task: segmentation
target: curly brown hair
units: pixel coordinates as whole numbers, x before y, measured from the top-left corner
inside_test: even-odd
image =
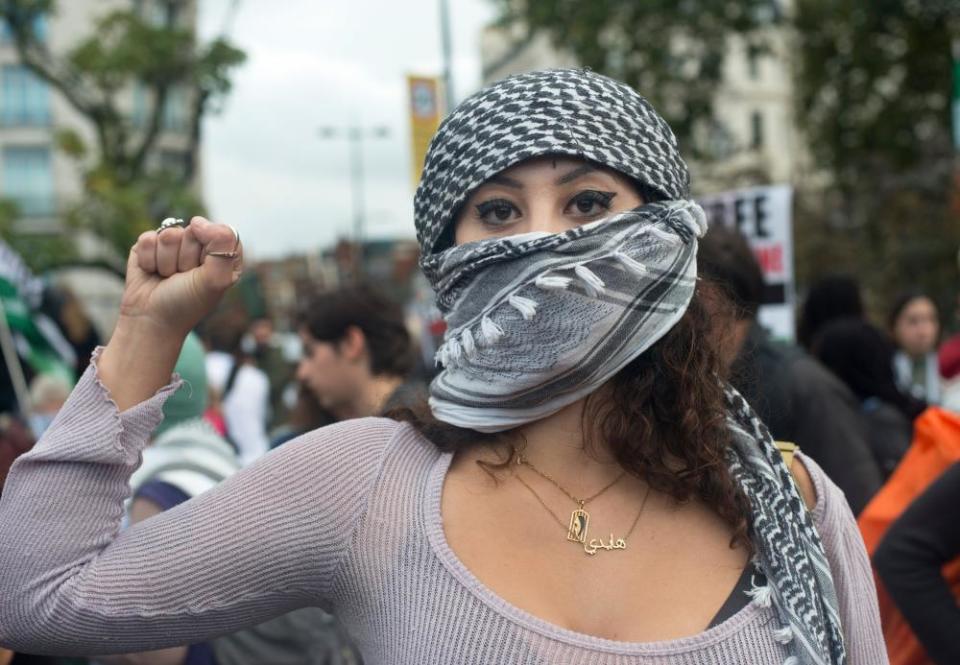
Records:
[[[681,503],[696,498],[713,508],[734,532],[730,547],[740,544],[751,550],[748,534],[749,501],[731,476],[726,459],[731,436],[726,424],[726,410],[723,389],[724,371],[715,344],[708,340],[717,333],[710,326],[709,316],[701,301],[702,282],[684,315],[669,332],[610,379],[601,389],[587,398],[581,421],[586,447],[594,449],[601,440],[624,470],[644,480],[649,486]],[[454,452],[475,446],[507,447],[510,456],[498,468],[508,466],[515,453],[512,431],[489,434],[454,426],[435,420],[426,408],[397,410],[386,415],[410,423],[443,452]]]

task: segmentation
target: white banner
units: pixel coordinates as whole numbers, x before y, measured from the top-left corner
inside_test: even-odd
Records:
[[[759,312],[760,323],[769,330],[774,337],[792,341],[795,336],[795,286],[792,217],[792,187],[787,184],[743,189],[702,197],[697,200],[706,212],[710,224],[721,224],[735,228],[742,233],[750,245],[763,271],[766,286],[764,300]]]

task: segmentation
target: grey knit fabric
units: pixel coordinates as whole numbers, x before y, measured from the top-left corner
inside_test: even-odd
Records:
[[[652,643],[617,642],[558,628],[504,601],[473,576],[446,544],[440,508],[443,484],[451,459],[407,425],[379,418],[352,421],[315,431],[283,446],[206,494],[118,534],[128,479],[173,387],[120,414],[91,371],[85,374],[61,415],[40,444],[14,465],[0,503],[0,644],[29,653],[89,654],[140,651],[204,640],[262,622],[299,607],[317,605],[335,613],[356,640],[369,665],[557,665],[767,665],[784,663],[790,651],[775,638],[776,613],[757,601],[710,630],[686,638]],[[887,664],[870,566],[854,520],[841,493],[811,461],[805,460],[819,497],[812,518],[821,535],[836,584],[850,665]]]

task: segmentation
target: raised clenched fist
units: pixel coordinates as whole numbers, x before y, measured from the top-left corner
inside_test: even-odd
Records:
[[[185,228],[173,227],[142,233],[130,253],[127,266],[126,285],[121,304],[120,317],[177,335],[184,335],[215,307],[225,291],[239,279],[243,266],[242,248],[236,231],[228,225],[213,223],[201,217],[193,217]]]

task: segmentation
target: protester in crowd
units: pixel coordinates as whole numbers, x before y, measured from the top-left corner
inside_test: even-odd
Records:
[[[0,417],[0,496],[1,496],[7,475],[14,461],[32,447],[36,439],[32,434],[27,424],[13,414],[3,413]]]
[[[296,367],[287,358],[283,348],[275,338],[273,323],[270,318],[264,316],[254,319],[243,339],[243,350],[268,377],[270,388],[270,415],[268,421],[268,431],[286,421],[288,408],[284,402],[284,392],[294,377]]]
[[[191,333],[185,341],[175,368],[185,383],[163,404],[164,418],[154,431],[154,440],[144,451],[142,464],[132,476],[130,482],[133,497],[128,512],[130,522],[134,524],[177,506],[211,489],[240,469],[239,461],[231,445],[217,434],[203,416],[207,403],[206,376],[203,348],[196,335]],[[258,665],[264,663],[295,665],[355,665],[361,661],[332,617],[318,608],[305,608],[242,631],[203,642],[156,651],[98,658],[99,665]]]
[[[88,366],[92,354],[101,342],[100,334],[85,311],[81,302],[70,289],[63,287],[45,289],[41,309],[44,314],[49,315],[63,333],[65,340],[70,346],[72,352],[73,368],[79,376]]]
[[[722,347],[721,354],[732,372],[732,382],[757,412],[775,439],[795,443],[821,466],[826,473],[842,490],[854,514],[858,514],[882,484],[882,475],[868,441],[859,401],[843,383],[797,347],[773,341],[756,319],[764,287],[762,271],[743,236],[731,228],[712,226],[700,245],[698,264],[701,275],[714,287],[706,302],[712,315],[711,338]]]
[[[938,352],[938,366],[941,379],[941,406],[956,413],[960,413],[960,335],[954,335],[942,344]]]
[[[314,393],[305,385],[297,381],[295,389],[296,395],[293,406],[289,409],[287,421],[271,433],[271,450],[303,434],[336,422],[337,418],[331,413],[320,405]]]
[[[33,378],[29,386],[30,409],[29,424],[35,438],[39,438],[47,428],[68,398],[72,387],[71,383],[64,377],[52,374],[40,374]]]
[[[44,534],[43,556],[23,557],[0,546],[1,643],[78,652],[160,647],[200,640],[312,603],[329,608],[345,623],[370,663],[720,663],[886,664],[868,560],[843,494],[810,458],[800,454],[789,469],[757,416],[735,391],[725,388],[697,292],[696,254],[706,215],[688,196],[688,174],[669,126],[628,86],[586,70],[551,70],[510,78],[472,96],[446,119],[431,144],[414,207],[422,262],[449,325],[438,357],[445,368],[430,386],[430,412],[405,422],[384,418],[347,420],[292,441],[207,493],[114,537],[118,509],[133,462],[173,385],[170,376],[183,333],[212,308],[243,267],[235,232],[203,220],[142,235],[130,256],[126,312],[94,369],[85,375],[64,410],[85,417],[59,419],[36,449],[18,462],[0,508],[0,542]],[[65,519],[50,525],[42,515],[65,510]]]
[[[913,436],[913,421],[927,408],[925,403],[901,391],[896,382],[893,369],[894,345],[883,332],[864,320],[848,318],[834,321],[822,327],[812,345],[813,355],[850,388],[861,404],[861,410],[867,423],[868,441],[885,478],[889,477],[908,449]]]
[[[247,466],[269,450],[269,441],[266,428],[268,419],[270,386],[268,376],[253,364],[252,359],[243,352],[241,344],[245,328],[242,322],[225,315],[208,322],[204,327],[204,338],[209,350],[205,360],[207,376],[215,409],[223,421],[226,436],[237,449],[242,465]],[[217,413],[211,419],[217,420]]]
[[[832,275],[817,280],[810,288],[802,305],[797,330],[797,340],[804,349],[811,351],[813,341],[823,326],[835,320],[850,318],[865,319],[865,311],[862,300],[859,283],[854,277],[845,275]]]
[[[929,297],[918,291],[909,291],[902,294],[895,300],[888,317],[889,330],[898,349],[894,359],[894,368],[900,388],[919,399],[932,404],[939,404],[941,392],[939,371],[936,352],[940,330],[939,317],[936,306]]]
[[[312,391],[320,405],[340,420],[381,414],[393,408],[423,401],[424,391],[418,384],[407,380],[414,364],[414,351],[401,309],[370,287],[346,287],[341,289],[317,294],[302,311],[298,325],[304,353],[297,369],[297,379]]]
[[[960,588],[951,588],[941,572],[945,565],[955,563],[960,553],[960,522],[955,514],[960,501],[960,463],[955,463],[924,491],[890,527],[874,553],[873,562],[884,586],[932,661],[938,665],[954,665],[960,662]]]

